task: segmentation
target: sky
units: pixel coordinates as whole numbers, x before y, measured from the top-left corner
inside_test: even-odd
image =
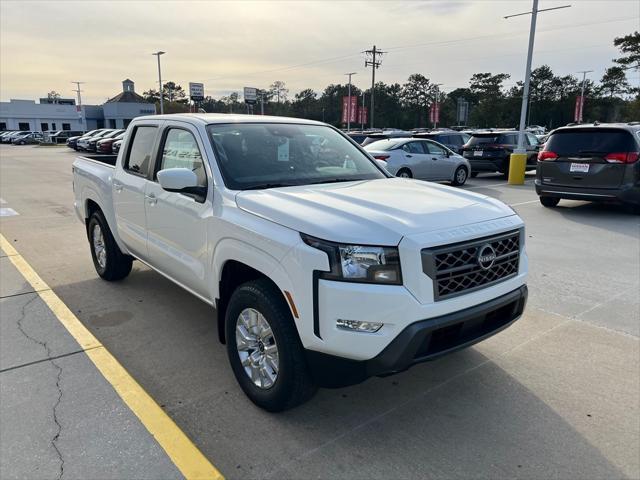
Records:
[[[162,81],[171,80],[187,88],[189,82],[204,82],[206,94],[216,98],[247,87],[267,88],[274,80],[285,81],[291,95],[308,87],[320,92],[330,83],[347,83],[346,72],[356,72],[352,82],[363,89],[371,85],[371,68],[365,69],[363,51],[374,45],[385,52],[375,80],[403,84],[411,73],[421,73],[445,91],[468,86],[469,77],[476,72],[509,73],[508,87],[523,79],[530,21],[529,14],[504,20],[503,16],[531,11],[532,0],[406,1],[342,1],[338,0],[258,1],[241,0],[231,1],[52,1],[0,0],[0,99],[38,99],[53,89],[65,97],[75,97],[73,81],[83,81],[83,103],[99,104],[120,92],[123,79],[132,78],[139,93],[158,86],[157,64],[152,52],[162,50]],[[577,74],[582,70],[594,70],[588,77],[598,80],[618,55],[612,39],[640,29],[640,0],[540,0],[538,9],[572,5],[568,8],[539,13],[532,66],[549,65],[557,75]],[[628,78],[634,84],[640,84],[640,71],[629,71]]]

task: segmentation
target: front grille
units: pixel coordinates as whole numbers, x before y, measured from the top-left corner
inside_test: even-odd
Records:
[[[434,281],[434,294],[435,300],[441,300],[489,286],[515,276],[518,272],[521,230],[515,230],[504,234],[483,238],[457,244],[423,249],[421,253],[422,257],[423,271]],[[490,262],[491,255],[495,253],[495,258]]]

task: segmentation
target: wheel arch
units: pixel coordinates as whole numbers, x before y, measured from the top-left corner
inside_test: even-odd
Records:
[[[216,249],[213,268],[214,276],[214,289],[212,297],[214,298],[217,316],[218,337],[222,344],[226,343],[225,316],[229,299],[236,288],[244,283],[261,278],[267,279],[280,291],[282,299],[288,307],[293,317],[296,318],[298,313],[292,296],[293,288],[293,283],[288,276],[276,258],[253,246],[240,241],[227,239],[221,242]]]

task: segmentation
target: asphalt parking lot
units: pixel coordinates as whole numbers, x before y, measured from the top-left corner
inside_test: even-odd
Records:
[[[529,175],[524,186],[510,186],[499,176],[486,175],[470,180],[465,188],[497,198],[511,205],[525,220],[530,269],[529,302],[524,316],[509,329],[473,347],[392,377],[374,378],[357,386],[335,390],[321,390],[310,402],[294,410],[273,415],[256,408],[239,389],[229,368],[224,347],[218,343],[214,310],[145,266],[136,264],[130,277],[119,283],[107,283],[96,277],[84,231],[73,210],[71,165],[76,153],[64,148],[0,146],[1,232],[94,336],[103,344],[226,478],[580,478],[640,478],[640,219],[615,206],[563,200],[556,210],[540,206]],[[112,448],[89,460],[94,464],[109,463],[111,478],[125,478],[117,459],[130,468],[130,455],[123,453],[140,432],[132,418],[126,434],[114,427],[107,432]],[[60,454],[70,466],[82,451],[64,427],[79,423],[84,409],[68,403],[60,434]],[[129,476],[153,478],[148,469],[164,461],[154,448],[137,450],[139,472]],[[23,458],[9,456],[3,446],[2,462],[37,463],[52,447],[47,441]],[[97,383],[84,386],[86,402],[109,395],[108,385]],[[20,428],[1,428],[0,440],[5,445],[26,435]],[[6,389],[8,375],[19,375],[20,369],[0,373],[0,388]],[[56,464],[50,475],[45,465],[33,477],[57,476]],[[170,465],[159,476],[180,476]],[[72,402],[76,394],[62,396],[61,402]],[[8,318],[5,304],[2,322]],[[98,453],[85,449],[83,455]]]

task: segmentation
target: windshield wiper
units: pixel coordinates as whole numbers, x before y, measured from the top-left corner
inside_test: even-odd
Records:
[[[306,183],[306,185],[311,185],[329,183],[351,182],[354,181],[364,181],[364,179],[342,178],[329,178],[331,179],[326,179],[314,182]]]

